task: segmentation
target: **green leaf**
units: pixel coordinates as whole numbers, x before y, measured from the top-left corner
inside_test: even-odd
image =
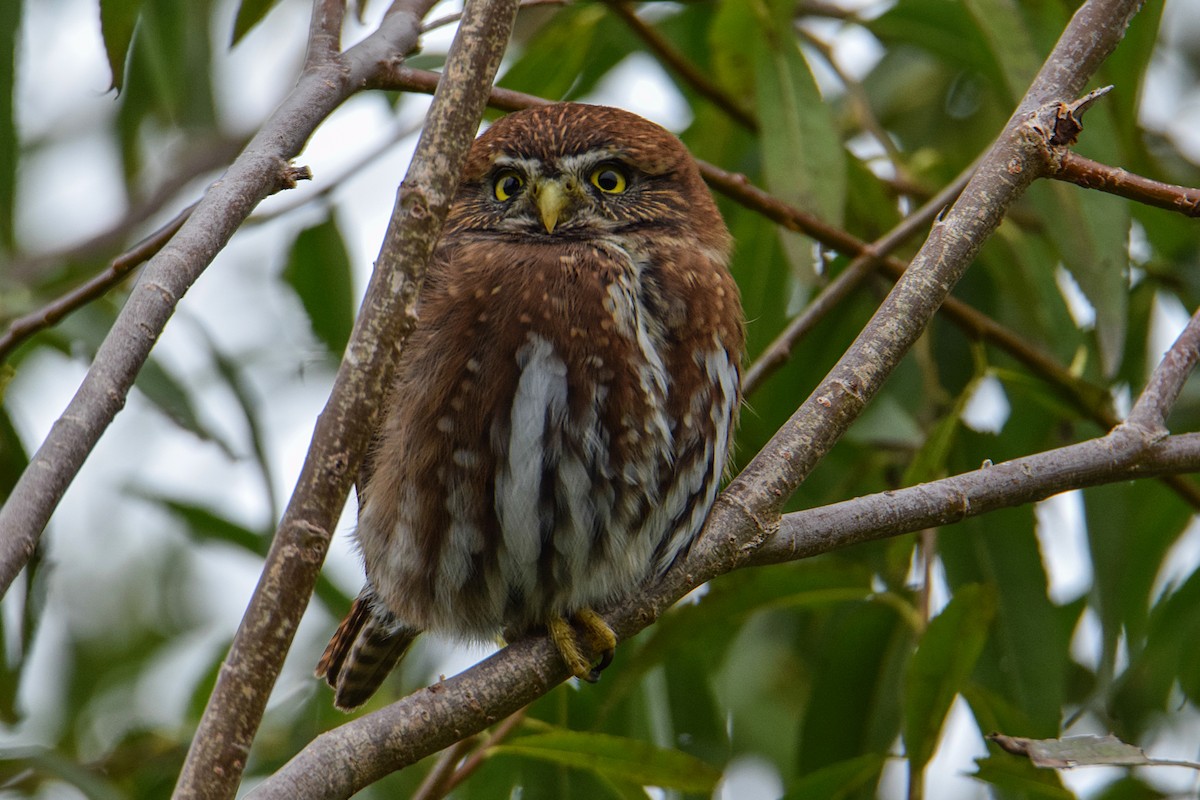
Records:
[[[769,190],[779,198],[812,214],[831,224],[840,225],[843,219],[846,194],[846,167],[845,156],[830,107],[823,99],[795,37],[790,34],[790,16],[783,22],[760,2],[758,6],[761,40],[755,44],[756,107],[762,132],[763,170]],[[793,234],[785,234],[782,239],[793,263],[804,277],[814,275],[811,246]]]
[[[591,88],[617,63],[632,51],[636,39],[628,34],[628,30],[599,4],[577,4],[559,11],[534,37],[517,60],[507,69],[497,83],[501,86],[551,99],[576,99]]]
[[[718,10],[712,21],[709,32],[709,43],[713,53],[712,57],[715,77],[725,90],[735,97],[745,97],[753,94],[755,83],[755,70],[754,61],[747,43],[756,39],[758,35],[759,23],[755,15],[753,5],[742,0],[720,0]]]
[[[121,800],[124,796],[107,778],[79,764],[77,760],[55,749],[39,747],[7,748],[0,751],[0,764],[13,765],[3,771],[20,772],[12,766],[18,766],[32,771],[34,781],[39,776],[51,776],[70,785],[90,800]]]
[[[20,153],[15,121],[14,102],[17,84],[15,71],[22,9],[24,4],[16,0],[0,4],[0,86],[4,94],[0,99],[0,254],[14,247],[14,231],[13,222],[16,194],[16,170]]]
[[[878,754],[866,754],[833,764],[806,775],[798,781],[791,783],[788,791],[780,800],[842,800],[849,797],[857,797],[860,790],[875,785],[886,761],[886,757]]]
[[[231,521],[209,509],[196,504],[162,496],[150,491],[135,491],[136,495],[150,502],[158,504],[184,523],[190,535],[199,541],[224,543],[264,558],[271,542],[271,530],[255,531]],[[314,593],[334,614],[343,613],[349,608],[351,600],[322,573],[318,577]]]
[[[955,697],[967,682],[983,649],[995,611],[995,597],[987,587],[975,584],[960,587],[944,610],[930,622],[911,661],[906,679],[904,741],[912,772],[923,770],[937,747],[943,722]]]
[[[891,748],[899,732],[901,721],[902,676],[913,644],[913,631],[906,613],[898,614],[894,603],[891,608],[880,602],[843,603],[824,619],[819,637],[813,642],[812,675],[795,758],[796,769],[803,775],[866,753],[884,754]]]
[[[953,67],[964,68],[986,76],[996,86],[1003,85],[1001,74],[987,42],[969,16],[966,5],[957,0],[903,0],[894,5],[883,15],[867,23],[868,29],[893,51],[902,51],[901,45],[911,45],[924,49]]]
[[[1027,798],[1027,800],[1078,800],[1077,794],[1062,787],[1061,780],[1056,772],[1038,769],[1027,761],[1015,758],[1007,754],[977,760],[977,771],[973,777],[1005,791],[998,796]]]
[[[272,8],[278,4],[279,0],[241,0],[235,21],[230,44],[231,47],[237,44],[257,23],[261,21]]]
[[[1127,201],[1094,193],[1085,196],[1078,188],[1056,182],[1043,182],[1031,188],[1029,195],[1045,219],[1054,221],[1046,230],[1064,263],[1095,310],[1095,329],[1103,373],[1107,377],[1114,374],[1124,354],[1129,283],[1127,245],[1130,217]]]
[[[1088,538],[1096,590],[1094,604],[1100,617],[1104,645],[1102,662],[1109,677],[1114,674],[1122,641],[1136,655],[1145,644],[1154,583],[1173,544],[1184,531],[1191,518],[1190,507],[1160,482],[1138,481],[1084,490]]]
[[[711,793],[720,777],[720,772],[701,760],[677,751],[657,747],[638,740],[598,733],[557,730],[552,732],[518,738],[492,748],[490,752],[497,755],[510,755],[536,759],[564,766],[591,771],[612,781],[701,793]]]
[[[301,232],[293,244],[283,276],[300,298],[307,313],[314,333],[333,357],[340,358],[348,341],[353,325],[354,310],[350,260],[335,219],[331,218],[324,222]]]
[[[101,30],[111,74],[111,87],[120,91],[124,85],[125,66],[131,45],[137,20],[143,4],[143,0],[99,0]],[[19,3],[13,3],[9,5],[22,5]]]
[[[151,357],[144,365],[135,380],[135,386],[161,411],[182,428],[203,439],[218,445],[229,458],[236,458],[234,450],[227,442],[203,423],[196,411],[193,401],[193,397],[185,386],[163,367],[157,359]]]
[[[1024,94],[1039,69],[1042,60],[1037,51],[1016,0],[966,0],[965,6],[974,20],[981,35],[987,42],[1001,69],[1010,100],[1014,105]]]
[[[1047,597],[1047,581],[1034,529],[1034,515],[1030,507],[996,511],[984,517],[963,521],[939,538],[939,550],[953,592],[968,583],[987,583],[995,590],[996,616],[974,679],[1028,717],[1028,726],[1017,731],[1025,735],[1050,736],[1058,734],[1069,660],[1069,644],[1083,605],[1056,607]],[[1005,437],[1011,444],[1015,431],[1006,426]],[[1021,403],[1013,402],[1013,417],[1019,415]],[[1014,393],[1009,401],[1020,400]],[[963,441],[972,438],[960,433]]]

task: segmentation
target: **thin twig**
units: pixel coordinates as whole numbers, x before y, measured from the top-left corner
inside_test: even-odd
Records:
[[[198,203],[193,203],[179,212],[175,217],[125,252],[111,260],[106,269],[79,286],[72,289],[39,309],[12,320],[0,338],[0,362],[5,361],[18,346],[38,332],[56,324],[72,312],[102,296],[119,283],[135,268],[157,253],[179,230],[195,209]]]
[[[175,204],[175,197],[199,177],[226,168],[249,141],[245,138],[222,137],[205,143],[192,143],[173,161],[174,172],[147,196],[140,199],[126,211],[124,215],[109,228],[80,243],[60,250],[32,255],[17,255],[5,265],[8,279],[32,284],[41,276],[60,265],[76,263],[90,263],[111,258],[113,252],[127,246],[130,239],[143,223]]]
[[[1144,204],[1177,212],[1189,217],[1200,217],[1200,189],[1192,188],[1155,181],[1084,157],[1068,150],[1060,161],[1058,170],[1049,177],[1123,197]]]
[[[448,782],[454,774],[459,763],[462,759],[475,745],[479,736],[464,738],[442,751],[433,767],[413,794],[409,800],[438,800],[446,795],[448,791]]]
[[[902,176],[896,185],[904,186],[912,183],[907,177],[903,162],[903,156],[895,142],[874,113],[867,93],[862,84],[844,70],[835,55],[833,47],[827,42],[800,27],[800,34],[821,56],[842,83],[853,111],[861,122],[863,128],[881,147],[897,176]]]
[[[489,750],[505,740],[525,719],[527,712],[527,707],[511,715],[498,726],[481,746],[474,751],[450,777],[444,788],[446,794],[462,783],[482,765],[489,754]]]
[[[677,75],[698,94],[711,102],[739,124],[751,131],[758,131],[758,122],[752,113],[740,105],[685,57],[664,37],[657,30],[642,19],[622,0],[607,0],[607,5],[649,48],[667,67]]]
[[[743,391],[748,397],[776,370],[786,362],[794,345],[873,271],[888,254],[912,236],[926,228],[962,191],[974,169],[974,164],[915,212],[906,217],[890,231],[870,246],[864,247],[845,269],[809,303],[802,313],[797,315],[750,366],[743,379]]]

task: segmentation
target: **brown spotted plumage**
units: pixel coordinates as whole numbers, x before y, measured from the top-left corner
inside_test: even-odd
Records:
[[[688,151],[672,134],[638,116],[617,109],[566,103],[515,113],[496,122],[474,145],[419,301],[419,324],[403,351],[400,373],[361,488],[358,538],[368,582],[324,654],[317,672],[335,688],[337,706],[350,709],[367,700],[421,630],[477,640],[547,628],[575,676],[596,679],[588,657],[598,652],[607,665],[616,637],[593,609],[620,600],[667,569],[697,536],[714,499],[730,446],[738,402],[743,321],[737,288],[726,268],[730,237]]]

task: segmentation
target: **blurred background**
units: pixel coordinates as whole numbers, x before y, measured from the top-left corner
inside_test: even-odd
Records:
[[[1156,482],[1078,492],[947,529],[725,578],[621,650],[599,687],[561,687],[529,712],[539,723],[629,737],[685,753],[721,772],[718,798],[905,797],[914,733],[902,730],[916,712],[908,668],[932,618],[961,596],[962,636],[982,649],[956,686],[949,716],[929,732],[926,797],[1196,797],[1197,773],[1186,769],[1035,771],[987,748],[979,731],[1044,737],[1113,731],[1160,757],[1199,759],[1200,534],[1190,502]],[[429,102],[423,95],[372,92],[353,97],[322,125],[296,163],[312,168],[313,180],[265,201],[184,299],[129,400],[66,494],[31,566],[0,605],[0,798],[166,797],[297,475]],[[536,94],[623,106],[678,132],[696,154],[870,241],[960,173],[998,132],[1076,5],[1064,0],[730,1],[639,3],[639,17],[755,120],[754,131],[705,99],[605,2],[541,5],[522,10],[500,84]],[[9,0],[0,22],[8,83],[0,129],[0,325],[49,303],[199,198],[295,82],[304,54],[310,2]],[[1064,185],[1038,185],[1018,206],[955,294],[1047,350],[1121,409],[1200,299],[1197,222]],[[792,502],[796,509],[910,484],[1101,434],[1094,416],[999,352],[939,320],[867,413]],[[1151,1],[1091,87],[1114,83],[1113,93],[1088,114],[1080,152],[1161,180],[1200,186],[1200,1]],[[13,350],[0,370],[0,497],[6,494],[78,385],[135,277]],[[310,672],[327,638],[360,585],[352,498],[252,753],[246,789],[342,718]],[[848,259],[719,197],[738,246],[735,264],[756,355]],[[868,282],[796,348],[791,362],[747,400],[738,457],[752,457],[851,341],[887,287]],[[455,797],[702,797],[499,750]],[[487,652],[425,637],[375,705],[468,666]],[[454,31],[451,24],[430,31],[412,65],[437,70]],[[365,791],[363,797],[408,796],[421,778],[423,764]],[[347,45],[373,30],[385,7],[376,0],[346,26]],[[1171,429],[1195,429],[1200,397],[1189,387]],[[462,7],[441,3],[430,20]]]

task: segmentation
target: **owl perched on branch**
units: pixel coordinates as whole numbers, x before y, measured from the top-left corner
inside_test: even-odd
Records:
[[[737,409],[744,337],[739,292],[727,268],[730,237],[690,154],[675,136],[645,119],[615,108],[563,103],[510,114],[475,141],[420,296],[418,326],[404,347],[396,385],[361,482],[358,538],[368,581],[321,658],[316,672],[335,689],[338,708],[351,709],[365,703],[423,630],[481,640],[547,629],[572,674],[593,681],[611,658],[617,637],[595,610],[622,600],[665,571],[696,539],[715,497],[730,447]]]

